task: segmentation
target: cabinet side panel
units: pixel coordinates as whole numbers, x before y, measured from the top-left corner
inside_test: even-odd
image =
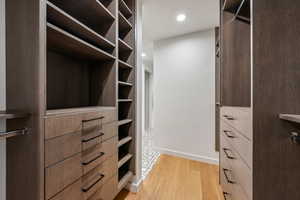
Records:
[[[6,74],[7,78],[7,94],[6,98],[8,110],[21,110],[32,114],[28,121],[22,122],[22,126],[30,127],[29,135],[14,138],[7,140],[7,199],[12,200],[41,200],[44,198],[43,187],[44,182],[43,177],[44,149],[43,145],[44,133],[43,117],[45,110],[45,94],[44,90],[45,80],[45,42],[44,38],[45,24],[45,2],[38,0],[19,1],[17,0],[6,1],[6,24],[7,42],[6,46],[7,50],[7,70]],[[12,122],[7,123],[8,128],[16,128]]]
[[[253,93],[254,157],[253,163],[254,173],[254,200],[267,200],[288,199],[293,200],[300,199],[300,191],[298,187],[300,178],[300,150],[299,146],[292,143],[289,138],[291,131],[298,131],[300,127],[280,120],[278,116],[281,113],[300,114],[300,105],[299,101],[300,97],[300,56],[299,52],[300,40],[298,39],[300,34],[300,23],[299,25],[300,14],[299,9],[300,5],[300,1],[288,0],[253,0]]]

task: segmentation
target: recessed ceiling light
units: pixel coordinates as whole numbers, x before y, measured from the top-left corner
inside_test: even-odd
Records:
[[[179,14],[179,16],[178,14],[176,18],[178,22],[184,22],[186,19],[186,15],[184,14]]]
[[[142,53],[142,57],[146,57],[146,53]]]

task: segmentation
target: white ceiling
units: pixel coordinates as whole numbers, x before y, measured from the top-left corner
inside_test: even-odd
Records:
[[[161,39],[180,35],[206,29],[213,28],[219,24],[219,0],[143,0],[143,27],[144,49],[147,54],[147,51],[151,51],[152,46],[152,42]],[[185,22],[179,24],[176,20],[176,16],[181,13],[184,13],[187,17]]]

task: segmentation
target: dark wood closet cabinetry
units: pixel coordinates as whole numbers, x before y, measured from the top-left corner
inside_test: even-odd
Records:
[[[221,92],[220,133],[220,180],[224,194],[225,200],[280,200],[284,199],[295,200],[300,199],[299,185],[300,163],[299,157],[300,153],[299,142],[299,120],[300,106],[299,102],[300,86],[300,76],[297,66],[300,62],[300,57],[296,54],[300,44],[296,39],[299,34],[300,28],[298,21],[300,17],[298,10],[300,3],[289,0],[285,1],[275,0],[221,0],[221,43],[221,78],[220,82]]]
[[[19,110],[32,114],[26,125],[30,130],[28,135],[8,140],[7,149],[7,200],[112,200],[130,181],[135,174],[135,79],[136,68],[135,39],[135,0],[87,0],[83,1],[71,0],[37,0],[21,1],[11,0],[6,2],[7,28],[7,108],[11,110]]]

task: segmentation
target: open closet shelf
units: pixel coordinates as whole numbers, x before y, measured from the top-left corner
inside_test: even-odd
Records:
[[[132,102],[134,100],[130,99],[119,99],[118,102],[121,103],[125,103]]]
[[[118,168],[122,167],[125,163],[129,161],[133,156],[132,154],[128,154],[122,158],[118,163]]]
[[[133,66],[121,60],[118,60],[119,64],[120,69],[121,68],[128,69],[132,69],[133,67]]]
[[[120,0],[119,7],[120,12],[126,17],[128,18],[131,17],[133,13],[132,12],[130,8],[129,8],[124,0]]]
[[[72,108],[61,109],[57,109],[49,110],[46,111],[46,115],[53,115],[66,114],[75,113],[79,113],[83,112],[83,113],[95,111],[101,111],[106,110],[104,109],[110,110],[115,107],[107,106],[92,106],[88,107]]]
[[[120,126],[131,123],[133,120],[131,119],[123,119],[125,120],[121,120],[118,122],[118,126]]]
[[[0,119],[3,120],[11,119],[26,118],[30,116],[30,114],[24,112],[14,111],[0,111]]]
[[[119,28],[121,32],[125,31],[126,30],[130,30],[132,29],[132,25],[125,17],[120,11],[119,13]]]
[[[124,81],[119,81],[119,85],[122,86],[129,86],[130,87],[134,85],[132,83],[122,82]]]
[[[223,11],[228,12],[234,14],[234,16],[233,20],[235,19],[246,22],[246,23],[250,23],[250,1],[248,0],[225,0],[223,7]]]
[[[131,51],[134,49],[132,47],[123,40],[119,38],[119,50],[120,52],[127,51]]]
[[[300,123],[300,115],[288,114],[281,114],[279,115],[280,119],[281,119],[292,122],[299,123]]]
[[[115,20],[115,16],[106,8],[100,0],[86,0],[82,1],[66,0],[49,0],[53,3],[74,17],[78,18],[79,20],[88,21],[92,22],[92,24],[99,24],[99,20],[102,21],[113,21]]]
[[[127,184],[133,176],[133,173],[130,171],[128,171],[122,178],[119,182],[118,185],[118,191],[120,192]]]
[[[108,53],[72,35],[54,25],[50,23],[47,23],[47,40],[48,48],[54,51],[57,51],[64,54],[69,55],[69,56],[83,59],[102,60],[111,60],[115,59],[115,57]]]
[[[132,141],[132,137],[130,136],[128,136],[119,141],[118,146],[119,147],[120,147],[125,144],[131,141]]]
[[[76,19],[71,16],[53,4],[51,2],[47,1],[47,19],[50,23],[60,27],[84,40],[88,41],[94,45],[106,50],[107,49],[112,49],[116,46],[115,45],[107,39],[96,32]]]

